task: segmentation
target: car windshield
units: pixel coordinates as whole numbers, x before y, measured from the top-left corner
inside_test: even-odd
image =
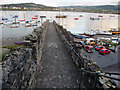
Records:
[[[102,49],[101,52],[104,52]]]
[[[90,48],[90,50],[93,50],[93,48]]]
[[[96,48],[99,48],[97,45]]]
[[[105,50],[105,52],[106,52],[110,50]]]

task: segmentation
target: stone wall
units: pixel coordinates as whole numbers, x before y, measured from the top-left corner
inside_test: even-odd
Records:
[[[105,78],[101,76],[100,78],[98,75],[98,73],[103,73],[102,71],[93,59],[92,59],[88,56],[84,55],[82,52],[82,46],[79,44],[75,42],[74,43],[74,39],[73,35],[62,26],[58,24],[55,21],[53,22],[55,26],[59,36],[60,36],[65,45],[67,49],[71,55],[73,62],[77,67],[79,71],[80,69],[78,77],[78,82],[80,85],[80,89],[81,87],[84,88],[110,88],[110,87],[114,88],[115,87],[110,81],[109,83],[109,79],[105,79]]]
[[[18,47],[20,48],[12,49],[11,49],[9,54],[7,54],[4,58],[3,56],[2,63],[3,77],[2,84],[2,88],[31,88],[35,87],[35,85],[37,78],[36,80],[36,75],[39,70],[38,68],[40,68],[40,62],[41,60],[43,47],[46,33],[49,21],[48,20],[42,24],[42,26],[34,30],[33,33],[25,37],[25,40],[22,42],[24,42],[24,46]]]

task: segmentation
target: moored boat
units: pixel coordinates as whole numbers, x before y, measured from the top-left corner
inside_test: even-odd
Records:
[[[74,18],[74,20],[79,20],[79,18]]]
[[[77,34],[73,34],[74,37],[80,39],[89,37],[89,36]]]
[[[115,17],[115,15],[110,15],[110,17]]]
[[[98,15],[98,17],[104,17],[102,15]]]
[[[66,18],[68,16],[64,15],[57,15],[56,18]]]
[[[31,27],[33,25],[29,24],[25,24],[25,27]]]
[[[108,31],[96,30],[96,35],[112,35],[112,33],[108,32]]]
[[[79,15],[79,17],[83,17],[83,15]]]
[[[16,24],[14,26],[14,24],[9,27],[11,28],[16,28],[20,26]]]
[[[26,23],[25,19],[23,20],[18,20],[20,24],[25,24]]]
[[[8,20],[8,18],[2,17],[3,22],[4,20]]]
[[[91,33],[86,33],[86,32],[82,34],[78,34],[81,35],[83,35],[91,37],[95,35]]]
[[[14,42],[16,46],[17,45],[24,45],[24,42]]]
[[[90,20],[99,20],[101,18],[94,18],[90,17]]]
[[[32,19],[38,19],[38,17],[32,17]]]
[[[29,23],[32,24],[36,23],[36,21],[32,20],[30,20]]]
[[[112,28],[108,31],[114,35],[116,34],[120,34],[120,28]]]
[[[32,26],[37,26],[37,24],[33,24]]]

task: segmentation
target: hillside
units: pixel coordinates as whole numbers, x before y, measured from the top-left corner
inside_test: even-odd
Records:
[[[6,4],[1,6],[8,7],[21,7],[34,8],[47,8],[49,7],[41,4],[29,3],[21,3],[17,4]],[[51,8],[52,8],[52,7],[51,6]]]
[[[120,14],[120,12],[117,11],[120,10],[120,5],[107,5],[93,6],[62,6],[58,7],[46,6],[41,4],[29,3],[19,3],[17,4],[10,4],[0,5],[1,7],[2,5],[2,10],[19,10],[23,11],[21,10],[26,11],[26,10],[29,11],[33,10],[40,11],[58,11],[61,9],[59,8],[63,8],[60,10],[66,11],[71,11],[86,12],[103,13],[103,12],[106,13]]]
[[[81,9],[87,9],[100,10],[119,10],[120,9],[120,5],[102,5],[98,6],[62,6],[62,8],[68,8]]]

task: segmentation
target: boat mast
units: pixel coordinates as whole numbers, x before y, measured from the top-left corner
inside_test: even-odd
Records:
[[[25,20],[25,12],[24,14],[24,22]]]

